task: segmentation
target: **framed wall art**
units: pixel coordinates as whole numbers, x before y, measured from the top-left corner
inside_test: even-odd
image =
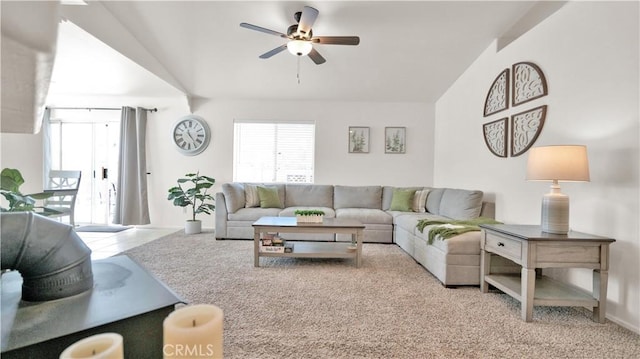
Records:
[[[385,153],[399,153],[397,154],[405,153],[406,149],[406,127],[385,127]]]
[[[350,126],[348,135],[349,137],[348,143],[349,145],[349,153],[369,153],[370,133],[369,127],[360,127]]]

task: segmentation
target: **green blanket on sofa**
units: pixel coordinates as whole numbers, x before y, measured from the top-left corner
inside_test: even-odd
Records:
[[[416,226],[420,232],[423,232],[424,228],[428,226],[434,226],[429,230],[428,237],[428,242],[430,245],[438,234],[442,240],[447,239],[455,236],[461,234],[472,231],[481,231],[479,224],[502,224],[494,219],[483,217],[478,217],[478,218],[467,220],[433,220],[425,219],[419,220]]]

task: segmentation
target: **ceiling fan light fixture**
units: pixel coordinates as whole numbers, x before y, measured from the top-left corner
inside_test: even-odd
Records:
[[[297,56],[305,56],[309,54],[309,53],[312,49],[312,45],[311,41],[301,40],[292,40],[287,43],[287,48],[290,53]]]

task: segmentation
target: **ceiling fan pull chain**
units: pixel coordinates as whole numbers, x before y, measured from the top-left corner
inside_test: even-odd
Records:
[[[297,78],[298,86],[300,83],[300,58],[303,56],[297,56]]]

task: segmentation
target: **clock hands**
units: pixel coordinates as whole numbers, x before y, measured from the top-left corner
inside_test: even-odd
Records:
[[[186,129],[184,133],[185,133],[191,143],[195,145],[195,141],[191,135],[189,129]]]
[[[184,132],[188,139],[194,146],[194,147],[203,142],[200,139],[201,134],[196,133],[196,137],[192,136],[190,129],[186,129]]]

